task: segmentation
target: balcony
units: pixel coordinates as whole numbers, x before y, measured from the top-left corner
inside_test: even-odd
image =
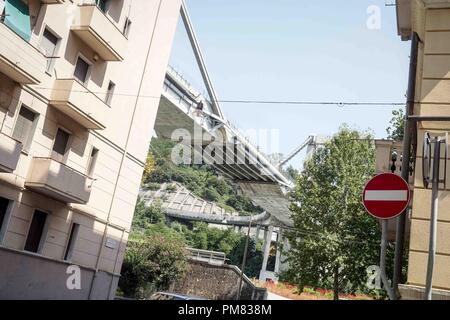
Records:
[[[26,187],[32,190],[62,202],[67,203],[86,204],[89,200],[92,180],[88,177],[64,164],[49,158],[33,158],[25,184]]]
[[[22,148],[22,143],[0,132],[0,172],[12,173],[16,168],[18,163]]]
[[[107,112],[109,108],[106,103],[80,83],[74,79],[56,79],[51,95],[50,104],[86,128],[96,130],[104,129]]]
[[[22,84],[39,84],[41,77],[44,75],[46,63],[47,65],[46,57],[34,47],[23,39],[7,26],[0,22],[0,72],[4,74],[16,82]]]
[[[74,33],[88,45],[105,61],[122,61],[126,50],[127,42],[126,38],[113,22],[99,9],[94,5],[82,5],[78,7],[75,20],[71,28]]]

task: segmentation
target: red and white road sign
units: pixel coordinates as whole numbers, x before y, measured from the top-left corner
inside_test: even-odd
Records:
[[[363,192],[363,202],[366,209],[373,216],[380,219],[389,219],[394,218],[402,213],[407,207],[410,200],[410,191],[408,183],[399,176],[391,173],[385,173],[376,176],[367,183]]]

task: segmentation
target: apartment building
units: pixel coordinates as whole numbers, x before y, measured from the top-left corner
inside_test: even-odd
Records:
[[[182,0],[0,0],[0,299],[111,299],[115,294],[149,143],[151,136]]]
[[[428,117],[450,117],[450,0],[397,0],[398,31],[403,41],[418,37],[418,49],[417,74],[415,80],[416,86],[413,111],[415,116]],[[431,203],[431,190],[424,188],[422,169],[423,150],[422,150],[424,134],[428,131],[433,136],[445,136],[445,132],[450,132],[450,121],[421,121],[417,123],[413,141],[417,141],[415,157],[415,175],[409,250],[408,273],[407,284],[400,287],[402,298],[407,299],[420,299],[424,297],[424,290],[426,279],[430,229]],[[450,299],[450,183],[445,186],[440,184],[438,221],[437,226],[437,243],[435,263],[433,277],[433,299]],[[444,163],[448,162],[442,149],[441,160],[441,175],[444,175]],[[447,169],[447,182],[450,177],[449,169]]]

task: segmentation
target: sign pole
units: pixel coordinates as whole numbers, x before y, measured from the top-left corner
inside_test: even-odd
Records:
[[[387,243],[388,221],[398,216],[407,209],[410,199],[410,193],[409,184],[402,178],[392,173],[386,173],[375,176],[367,183],[363,191],[363,203],[368,213],[376,218],[381,220],[382,230],[380,260],[380,273],[382,282],[390,300],[396,300],[397,296],[390,284],[386,272],[386,259]]]
[[[436,239],[437,237],[436,232],[437,224],[438,206],[439,202],[438,199],[440,175],[440,147],[441,141],[439,137],[435,137],[434,142],[435,147],[434,152],[433,170],[432,187],[432,204],[431,208],[430,229],[429,249],[427,270],[426,279],[425,300],[432,300],[432,286],[433,272],[435,260],[436,246]]]
[[[386,274],[386,250],[387,238],[388,220],[386,219],[381,220],[382,226],[382,238],[381,243],[380,264],[380,268],[381,278],[383,285],[385,289],[388,294],[390,300],[395,300],[396,296],[390,284]]]

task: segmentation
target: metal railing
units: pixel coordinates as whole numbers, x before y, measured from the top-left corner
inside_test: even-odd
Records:
[[[225,253],[198,249],[192,248],[186,248],[188,252],[189,250],[190,255],[190,259],[192,260],[210,263],[210,264],[223,265],[228,260]]]

